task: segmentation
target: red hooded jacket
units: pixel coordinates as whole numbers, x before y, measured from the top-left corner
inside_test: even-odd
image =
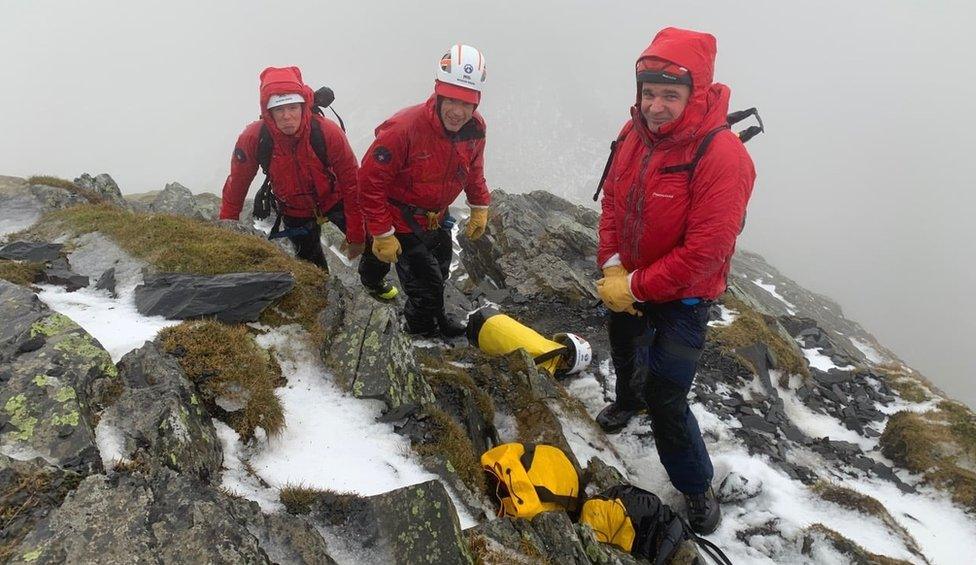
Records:
[[[736,134],[726,129],[716,134],[690,179],[687,172],[663,173],[662,168],[689,163],[704,135],[726,123],[730,93],[728,86],[712,82],[716,44],[712,35],[673,28],[662,29],[639,58],[657,57],[689,69],[693,85],[688,103],[679,119],[659,127],[659,133],[650,132],[640,110],[640,83],[635,106],[631,108],[632,118],[625,126],[605,182],[599,231],[598,264],[603,267],[620,262],[631,274],[631,291],[639,301],[663,302],[692,297],[714,299],[724,291],[737,236],[740,231],[755,178],[754,164]]]
[[[273,191],[285,215],[300,218],[314,218],[316,214],[323,215],[342,200],[347,224],[347,240],[352,243],[364,242],[365,230],[358,199],[357,182],[358,162],[342,129],[332,121],[311,113],[314,93],[302,80],[298,67],[275,68],[271,67],[262,71],[260,92],[261,120],[249,124],[239,137],[232,157],[230,173],[223,188],[220,219],[238,219],[249,187],[258,170],[257,151],[261,126],[265,125],[273,140],[274,148],[269,171],[273,184]],[[293,136],[284,135],[278,128],[266,107],[271,94],[301,93],[305,100],[300,128]],[[323,134],[332,175],[327,172],[311,145],[310,136],[311,122],[318,119]]]
[[[485,122],[478,112],[456,134],[448,135],[437,113],[437,96],[433,95],[424,103],[401,110],[375,129],[376,138],[364,157],[359,172],[359,189],[363,212],[369,232],[375,236],[387,234],[392,229],[399,233],[413,232],[394,201],[429,211],[437,211],[441,220],[448,207],[463,190],[470,206],[488,206],[490,198],[483,171],[485,136]],[[416,221],[421,228],[427,225],[424,215],[416,215]]]

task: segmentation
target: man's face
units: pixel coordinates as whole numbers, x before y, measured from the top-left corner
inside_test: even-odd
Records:
[[[294,135],[298,130],[301,124],[302,108],[302,103],[293,103],[275,107],[270,109],[270,113],[278,129],[286,135]]]
[[[441,102],[440,113],[441,120],[446,130],[453,133],[459,131],[472,117],[475,108],[475,104],[462,101],[458,99],[443,97]]]
[[[641,96],[641,111],[651,131],[657,133],[662,126],[679,118],[687,105],[690,94],[690,87],[686,85],[678,85],[642,83]]]

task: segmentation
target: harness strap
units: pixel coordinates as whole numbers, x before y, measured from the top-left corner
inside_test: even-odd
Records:
[[[553,350],[536,356],[533,360],[536,365],[538,365],[557,357],[561,356],[568,348],[564,346]]]
[[[423,231],[431,231],[440,228],[440,215],[444,210],[430,210],[415,206],[396,200],[390,199],[389,202],[400,209],[403,218],[413,232],[418,238],[422,237]],[[427,230],[422,229],[420,225],[416,220],[417,215],[425,216],[427,220]]]
[[[579,503],[579,497],[570,495],[557,495],[547,488],[543,486],[534,486],[535,490],[539,499],[543,502],[559,504],[563,506],[570,512],[574,512],[577,510]]]

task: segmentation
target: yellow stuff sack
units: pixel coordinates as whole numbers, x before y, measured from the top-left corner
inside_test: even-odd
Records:
[[[628,553],[632,550],[636,532],[632,521],[623,502],[619,499],[591,498],[584,503],[581,510],[579,522],[589,525],[593,531],[596,539],[600,542],[613,545]]]
[[[481,464],[487,476],[490,490],[494,495],[499,506],[497,515],[530,519],[541,512],[560,510],[574,512],[578,509],[580,491],[578,474],[573,464],[562,450],[553,446],[542,444],[507,443],[498,446],[481,455]]]
[[[551,376],[555,374],[561,360],[560,354],[567,349],[564,345],[546,338],[531,328],[524,325],[504,314],[499,314],[489,311],[487,317],[484,313],[478,312],[483,318],[482,324],[477,334],[474,344],[487,354],[493,356],[502,356],[521,348],[525,349],[536,361],[537,365]]]

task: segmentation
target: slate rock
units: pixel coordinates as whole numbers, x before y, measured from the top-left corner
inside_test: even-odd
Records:
[[[95,288],[99,290],[107,290],[114,298],[116,295],[116,288],[115,267],[111,267],[103,272],[95,284]]]
[[[757,478],[751,479],[735,472],[730,472],[722,481],[716,494],[719,501],[723,503],[728,503],[739,502],[756,497],[763,492],[763,482]]]
[[[768,422],[760,416],[754,415],[743,415],[739,419],[743,426],[749,428],[769,433],[775,434],[777,427],[776,425]]]
[[[0,248],[0,259],[41,262],[53,261],[59,257],[62,249],[64,245],[51,243],[20,241],[15,241]]]
[[[148,316],[157,315],[172,319],[187,319],[205,317],[212,317],[224,323],[238,323],[256,321],[265,308],[291,290],[296,282],[290,273],[280,272],[246,272],[217,275],[202,275],[175,273],[163,273],[147,275],[144,283],[135,288],[135,301],[138,312]]]
[[[99,174],[93,178],[89,173],[85,173],[72,181],[78,186],[94,193],[103,200],[120,207],[125,208],[129,207],[128,203],[122,196],[120,188],[111,176],[105,173]]]
[[[63,269],[46,269],[41,273],[39,282],[65,287],[68,292],[73,292],[82,288],[87,287],[90,281],[88,277]]]

